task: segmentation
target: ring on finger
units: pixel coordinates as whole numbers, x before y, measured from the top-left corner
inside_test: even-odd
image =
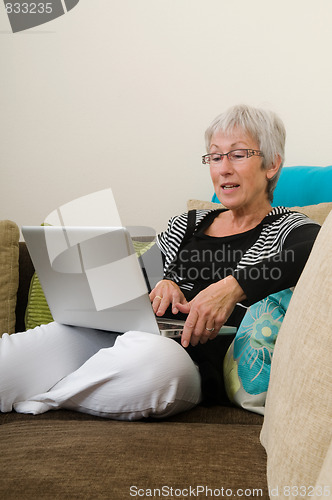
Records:
[[[206,329],[208,332],[212,332],[216,329],[213,327],[214,328],[209,328],[205,327],[205,331]]]
[[[156,295],[155,298],[160,298],[158,299],[162,300],[162,297],[158,295]]]

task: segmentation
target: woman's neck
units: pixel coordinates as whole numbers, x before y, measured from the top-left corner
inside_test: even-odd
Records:
[[[238,209],[235,210],[231,209],[226,212],[228,216],[230,224],[236,229],[237,228],[242,231],[251,229],[259,224],[272,209],[271,205],[272,204],[268,203],[258,209],[250,211],[246,210]]]
[[[264,207],[260,207],[258,211],[251,211],[238,209],[236,210],[230,209],[222,212],[217,216],[209,227],[205,230],[205,234],[216,237],[223,237],[246,232],[256,227],[272,209],[271,205],[268,202]]]

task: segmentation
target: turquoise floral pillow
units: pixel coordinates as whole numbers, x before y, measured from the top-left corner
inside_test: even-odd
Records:
[[[250,306],[239,327],[235,338],[227,352],[224,361],[224,377],[227,394],[231,401],[244,408],[257,413],[264,414],[265,401],[270,377],[271,364],[275,342],[293,292],[290,288],[272,295]]]

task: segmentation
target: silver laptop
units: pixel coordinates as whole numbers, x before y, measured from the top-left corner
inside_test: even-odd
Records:
[[[142,267],[135,251],[129,231],[123,227],[83,227],[61,226],[26,226],[21,229],[54,320],[63,324],[93,328],[122,333],[131,330],[143,331],[175,338],[181,335],[184,322],[155,317],[149,297],[146,272]],[[236,332],[236,327],[223,326],[220,334],[232,334]]]

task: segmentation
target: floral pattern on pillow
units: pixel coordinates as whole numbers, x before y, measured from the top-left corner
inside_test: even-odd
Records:
[[[269,382],[272,357],[276,339],[293,293],[291,289],[287,289],[272,295],[250,306],[240,325],[236,335],[225,357],[224,364],[224,374],[226,390],[231,401],[240,406],[258,413],[264,413],[264,405]]]

